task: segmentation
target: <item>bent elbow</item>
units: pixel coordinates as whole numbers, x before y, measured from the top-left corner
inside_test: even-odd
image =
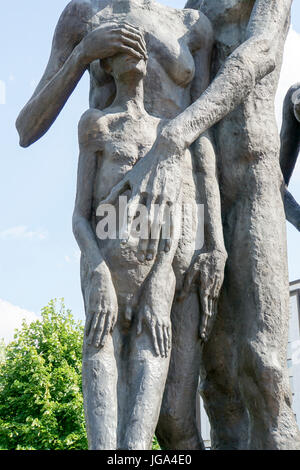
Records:
[[[22,122],[23,120],[21,115],[19,115],[16,121],[15,126],[17,130],[19,137],[19,144],[22,148],[26,148],[30,146],[32,142],[28,137],[28,136],[24,130],[22,124]]]

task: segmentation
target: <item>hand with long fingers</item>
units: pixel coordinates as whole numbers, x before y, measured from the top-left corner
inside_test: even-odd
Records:
[[[117,297],[110,273],[106,265],[103,264],[92,272],[87,299],[87,312],[85,328],[85,333],[87,337],[87,343],[97,348],[102,348],[105,344],[117,321],[118,307]]]
[[[140,300],[137,306],[138,317],[137,328],[138,337],[142,332],[144,327],[146,327],[151,336],[155,354],[162,357],[168,357],[171,348],[172,338],[172,332],[170,316],[171,308],[175,290],[175,277],[171,267],[164,263],[155,271],[150,274],[144,285]]]
[[[96,60],[114,56],[115,54],[122,53],[126,53],[131,55],[140,59],[147,59],[147,52],[146,45],[143,33],[138,27],[125,22],[116,22],[112,21],[103,23],[84,37],[80,44],[80,59],[87,65]]]
[[[183,150],[171,143],[168,145],[168,140],[164,135],[160,134],[152,148],[145,157],[138,161],[135,165],[111,191],[107,198],[100,203],[102,204],[117,204],[119,197],[129,190],[130,195],[127,207],[128,215],[127,233],[130,235],[132,224],[141,204],[145,205],[148,213],[150,222],[149,227],[149,237],[140,241],[138,249],[138,256],[141,261],[155,259],[159,249],[166,252],[170,251],[173,233],[173,228],[175,224],[173,219],[176,215],[174,208],[181,192],[182,181],[181,174],[181,161]],[[162,230],[166,225],[169,233],[168,237],[162,237]],[[153,218],[151,215],[155,211],[154,206],[159,208],[157,212],[158,216]]]
[[[202,342],[206,342],[208,339],[214,323],[217,313],[218,301],[224,278],[224,271],[227,258],[227,254],[223,251],[214,250],[208,253],[201,253],[196,256],[185,278],[182,290],[179,296],[179,300],[183,300],[189,293],[193,284],[196,283],[198,290],[202,311],[199,330],[199,335]]]
[[[171,325],[170,320],[166,321],[158,317],[154,311],[149,305],[145,305],[139,313],[139,316],[137,328],[137,335],[139,336],[142,332],[144,324],[146,325],[151,335],[156,356],[167,357],[171,348]]]

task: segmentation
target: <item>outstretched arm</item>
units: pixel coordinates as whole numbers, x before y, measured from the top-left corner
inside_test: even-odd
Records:
[[[55,32],[49,61],[43,76],[33,95],[21,112],[17,120],[16,125],[20,138],[21,147],[27,147],[44,135],[54,122],[90,63],[95,60],[111,56],[118,52],[125,51],[140,57],[145,54],[145,43],[138,29],[127,24],[105,23],[91,32],[91,19],[93,15],[89,2],[81,2],[71,1],[66,7],[59,20]]]
[[[276,65],[276,59],[278,39],[289,17],[292,0],[256,0],[248,26],[245,40],[228,58],[216,77],[199,99],[173,120],[165,131],[166,137],[177,142],[179,134],[182,138],[179,142],[179,147],[188,147],[205,131],[235,109],[248,95],[253,89],[257,82],[273,71]]]
[[[105,203],[115,200],[126,186],[131,188],[132,196],[130,204],[134,205],[140,194],[146,195],[148,204],[162,197],[169,206],[175,203],[180,189],[180,174],[178,162],[182,160],[185,150],[202,134],[236,108],[254,88],[257,82],[273,71],[276,65],[276,58],[280,33],[288,22],[292,0],[256,0],[248,26],[245,41],[227,59],[221,70],[206,91],[189,107],[165,126],[147,156],[139,162],[111,192]],[[143,167],[144,178],[140,178],[140,167]]]

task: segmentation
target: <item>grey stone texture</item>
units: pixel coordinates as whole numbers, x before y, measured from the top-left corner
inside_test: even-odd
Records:
[[[80,148],[77,191],[73,222],[74,233],[81,250],[81,281],[86,314],[83,363],[83,392],[90,449],[149,449],[155,428],[161,444],[170,449],[204,449],[196,422],[196,399],[199,371],[204,402],[212,427],[212,444],[215,449],[300,449],[300,435],[292,412],[286,358],[288,323],[288,284],[285,225],[283,198],[285,187],[279,163],[279,140],[274,113],[274,100],[289,21],[291,0],[216,0],[190,1],[184,11],[166,7],[153,0],[72,0],[62,14],[55,32],[49,63],[39,85],[17,119],[21,145],[25,147],[39,139],[50,127],[86,70],[91,73],[90,108],[81,118],[78,130]],[[97,236],[98,206],[110,203],[118,210],[118,196],[128,196],[131,223],[138,212],[137,204],[141,202],[149,207],[158,201],[170,211],[177,202],[187,204],[203,203],[205,207],[205,245],[196,250],[195,219],[184,223],[171,212],[173,227],[181,233],[180,239],[144,240],[100,240]]]

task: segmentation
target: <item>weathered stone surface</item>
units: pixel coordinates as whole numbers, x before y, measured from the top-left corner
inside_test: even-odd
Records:
[[[291,0],[214,0],[190,1],[184,11],[168,8],[153,0],[72,0],[65,9],[56,28],[50,59],[42,80],[17,120],[21,145],[28,146],[42,136],[50,127],[87,68],[91,75],[90,108],[82,117],[79,126],[80,149],[77,194],[74,215],[74,232],[82,252],[81,277],[86,314],[83,367],[84,401],[90,449],[148,449],[159,416],[157,433],[161,442],[171,449],[201,449],[203,444],[196,427],[196,393],[200,366],[203,398],[212,424],[212,440],[214,448],[291,449],[300,447],[299,434],[291,408],[286,358],[288,318],[288,285],[284,212],[282,200],[284,186],[279,164],[279,141],[274,114],[274,97],[280,69],[283,47],[289,23]],[[182,232],[179,240],[143,241],[100,240],[97,236],[98,204],[109,203],[118,209],[118,196],[128,195],[131,221],[137,213],[137,201],[149,206],[159,201],[172,208],[177,203],[205,205],[205,245],[196,250],[195,222],[181,224],[181,218],[172,217],[173,224]],[[218,300],[228,251],[228,259],[219,304]]]

